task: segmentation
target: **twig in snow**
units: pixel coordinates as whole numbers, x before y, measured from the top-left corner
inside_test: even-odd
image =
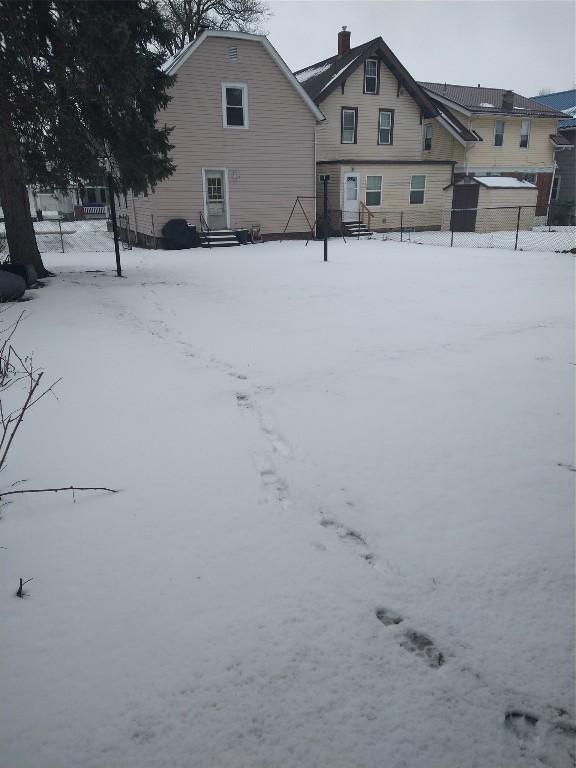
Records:
[[[24,582],[22,578],[19,579],[20,584],[18,589],[16,593],[16,596],[20,598],[24,598],[27,594],[23,589],[24,585],[28,583],[33,580],[33,577],[29,579],[25,581]]]
[[[66,491],[103,491],[113,493],[119,492],[119,489],[113,489],[105,487],[79,487],[71,485],[70,486],[55,488],[33,489],[22,489],[4,492],[0,492],[0,499],[5,496],[12,495],[30,493],[40,493]]]

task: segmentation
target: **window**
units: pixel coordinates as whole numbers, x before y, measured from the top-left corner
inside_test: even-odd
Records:
[[[557,201],[559,196],[559,192],[561,180],[561,177],[556,175],[553,180],[552,186],[551,197],[551,201]]]
[[[424,202],[426,175],[414,175],[411,177],[410,192],[410,204],[423,204]]]
[[[500,120],[495,121],[494,140],[494,146],[499,147],[503,146],[504,140],[504,136],[505,122]]]
[[[384,145],[385,144],[393,144],[393,110],[379,110],[378,133],[378,144]]]
[[[378,60],[372,59],[366,59],[364,66],[364,94],[378,94],[379,79],[378,74]]]
[[[521,148],[527,148],[529,143],[530,125],[530,120],[522,120],[521,125],[520,140],[520,144],[519,144]]]
[[[537,175],[532,173],[523,173],[525,174],[521,174],[521,180],[529,182],[533,184],[536,184],[537,179]]]
[[[424,126],[423,137],[423,150],[428,151],[432,149],[432,143],[433,127],[431,123],[429,123]]]
[[[382,191],[381,193],[382,185],[382,176],[368,175],[370,176],[366,176],[366,183],[365,202],[367,206],[381,206]]]
[[[248,119],[247,88],[246,84],[240,83],[222,83],[222,91],[223,123],[224,127],[243,128],[248,128]]]
[[[347,108],[343,107],[341,111],[341,144],[355,144],[357,140],[357,108]]]

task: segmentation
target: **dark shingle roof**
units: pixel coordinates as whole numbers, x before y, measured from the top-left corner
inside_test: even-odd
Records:
[[[348,66],[361,57],[364,52],[368,51],[373,44],[377,42],[377,38],[361,45],[351,49],[345,54],[341,56],[337,55],[311,65],[294,73],[296,78],[307,92],[310,97],[316,100],[320,96],[322,92],[337,74],[343,70],[348,69]]]
[[[482,141],[482,137],[474,131],[470,130],[442,103],[432,98],[431,100],[438,110],[439,114],[451,127],[454,132],[465,142],[475,142]]]
[[[517,116],[526,115],[548,117],[562,117],[561,113],[556,109],[536,101],[514,93],[513,108],[504,110],[502,106],[502,99],[505,89],[477,87],[438,83],[420,82],[419,84],[430,92],[432,96],[436,95],[452,102],[456,105],[460,106],[473,113],[508,113]]]
[[[576,89],[564,91],[555,93],[536,96],[531,98],[537,101],[568,114],[576,115]],[[576,128],[576,116],[574,117],[568,117],[559,121],[559,129],[569,129]]]
[[[422,109],[424,116],[435,116],[437,111],[428,94],[420,87],[386,44],[380,36],[361,45],[351,49],[343,55],[337,55],[313,64],[294,73],[296,78],[312,99],[319,104],[368,57],[372,56],[380,58],[401,84]]]

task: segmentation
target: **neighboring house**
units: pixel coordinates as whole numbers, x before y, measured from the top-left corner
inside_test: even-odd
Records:
[[[544,215],[552,192],[552,181],[555,169],[554,154],[557,147],[568,143],[558,131],[558,120],[563,114],[556,108],[522,96],[509,90],[425,82],[419,82],[438,109],[449,108],[476,138],[462,146],[453,143],[452,157],[456,160],[455,181],[467,176],[509,176],[535,184],[538,189],[537,203],[540,214]]]
[[[296,77],[325,115],[327,121],[317,130],[317,172],[319,186],[321,175],[328,174],[330,178],[328,188],[332,225],[336,230],[340,227],[339,215],[350,233],[357,231],[359,221],[377,230],[397,226],[399,211],[417,209],[420,223],[439,226],[445,187],[452,181],[452,144],[443,137],[441,145],[435,132],[442,122],[444,135],[457,142],[465,142],[469,137],[465,127],[446,110],[443,116],[425,91],[416,82],[380,37],[350,49],[350,32],[344,28],[338,35],[338,54],[295,72]],[[425,133],[425,125],[432,125],[432,132]]]
[[[558,134],[567,142],[556,149],[556,170],[552,185],[551,202],[558,204],[558,208],[551,212],[553,219],[567,223],[575,223],[576,194],[576,89],[532,97],[537,101],[562,112],[567,116],[559,120],[558,127]]]
[[[488,194],[480,194],[483,184],[478,181],[465,188],[455,183],[467,176],[482,178],[491,175],[510,175],[538,186],[538,204],[548,201],[554,165],[554,142],[560,140],[556,130],[558,111],[507,91],[491,89],[475,89],[416,82],[380,37],[350,49],[350,33],[345,27],[338,34],[338,54],[295,72],[297,78],[327,118],[317,133],[317,177],[329,174],[329,208],[341,215],[345,231],[397,228],[401,211],[404,225],[420,227],[446,227],[446,208],[466,206],[472,195],[477,200],[489,200],[495,206],[525,205],[535,197],[522,185],[495,186]],[[338,219],[332,212],[331,222],[337,229]]]
[[[163,225],[171,219],[181,218],[200,228],[206,225],[212,230],[235,230],[257,226],[266,239],[282,235],[298,195],[309,221],[297,206],[287,231],[290,236],[307,236],[315,218],[315,125],[324,118],[269,41],[263,35],[207,30],[164,65],[165,71],[178,77],[170,90],[171,100],[159,117],[163,123],[174,127],[170,140],[174,147],[171,154],[176,167],[175,173],[148,194],[120,199],[120,213],[129,218],[129,225],[140,243],[158,243]]]
[[[73,186],[66,191],[31,185],[27,186],[30,209],[32,217],[40,219],[54,217],[66,219],[93,217],[101,218],[107,215],[108,205],[108,192],[102,181],[87,184],[83,187]],[[4,217],[0,207],[0,219]]]

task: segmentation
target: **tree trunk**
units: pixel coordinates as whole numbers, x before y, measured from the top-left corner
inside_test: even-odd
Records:
[[[38,248],[31,215],[23,165],[19,153],[18,141],[9,122],[4,122],[0,127],[0,201],[3,211],[11,263],[30,265],[34,267],[39,277],[45,277],[52,274],[45,269]]]

